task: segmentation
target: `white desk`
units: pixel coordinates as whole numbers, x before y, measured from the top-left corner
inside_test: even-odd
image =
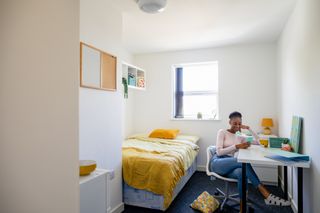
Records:
[[[266,155],[271,154],[268,152],[268,148],[265,148],[259,145],[253,145],[246,149],[240,149],[237,157],[238,161],[242,163],[242,189],[243,191],[241,201],[242,199],[242,203],[241,210],[244,211],[246,210],[246,174],[246,163],[258,165],[269,165],[284,166],[285,170],[284,179],[284,190],[287,200],[287,166],[298,167],[298,212],[301,213],[303,212],[303,205],[302,200],[303,202],[302,185],[303,176],[302,169],[305,168],[309,168],[312,161],[304,162],[299,162],[292,164],[288,165],[282,162],[270,159],[265,157]]]

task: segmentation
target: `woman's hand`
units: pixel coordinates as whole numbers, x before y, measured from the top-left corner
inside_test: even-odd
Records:
[[[240,128],[243,129],[249,129],[250,127],[245,125],[241,125]]]
[[[236,146],[237,149],[247,149],[250,145],[250,143],[246,142],[238,144]]]

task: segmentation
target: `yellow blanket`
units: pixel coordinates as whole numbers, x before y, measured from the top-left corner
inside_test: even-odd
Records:
[[[137,136],[129,138],[125,141],[122,148],[123,160],[123,173],[124,181],[131,187],[150,191],[156,194],[164,195],[164,207],[166,208],[171,204],[174,188],[184,174],[186,170],[190,167],[198,152],[199,148],[196,144],[183,140],[169,140]]]

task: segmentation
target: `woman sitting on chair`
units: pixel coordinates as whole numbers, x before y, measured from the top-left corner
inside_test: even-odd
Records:
[[[242,124],[242,114],[238,112],[234,112],[229,115],[229,119],[230,129],[225,130],[221,129],[219,130],[217,135],[216,150],[216,154],[212,158],[210,162],[210,170],[224,176],[231,178],[238,179],[238,187],[240,198],[242,195],[242,164],[237,162],[237,149],[245,149],[249,147],[250,143],[245,141],[245,137],[236,134],[236,132],[241,131],[241,129],[246,129],[253,135],[254,139],[252,143],[259,144],[257,134],[250,129],[250,127]],[[287,206],[290,205],[290,202],[280,198],[270,193],[261,183],[258,177],[252,167],[251,164],[247,164],[246,173],[247,178],[250,180],[254,187],[258,189],[263,196],[266,204],[269,205]]]

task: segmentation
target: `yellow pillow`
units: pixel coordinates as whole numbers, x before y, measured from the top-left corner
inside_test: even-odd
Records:
[[[219,201],[216,199],[206,191],[205,191],[200,195],[199,195],[197,199],[193,201],[193,202],[190,206],[194,209],[198,210],[204,213],[211,213],[215,211],[219,206]]]
[[[156,129],[154,130],[153,130],[149,136],[150,138],[154,138],[171,139],[175,139],[177,135],[180,131],[181,130],[175,129]]]

